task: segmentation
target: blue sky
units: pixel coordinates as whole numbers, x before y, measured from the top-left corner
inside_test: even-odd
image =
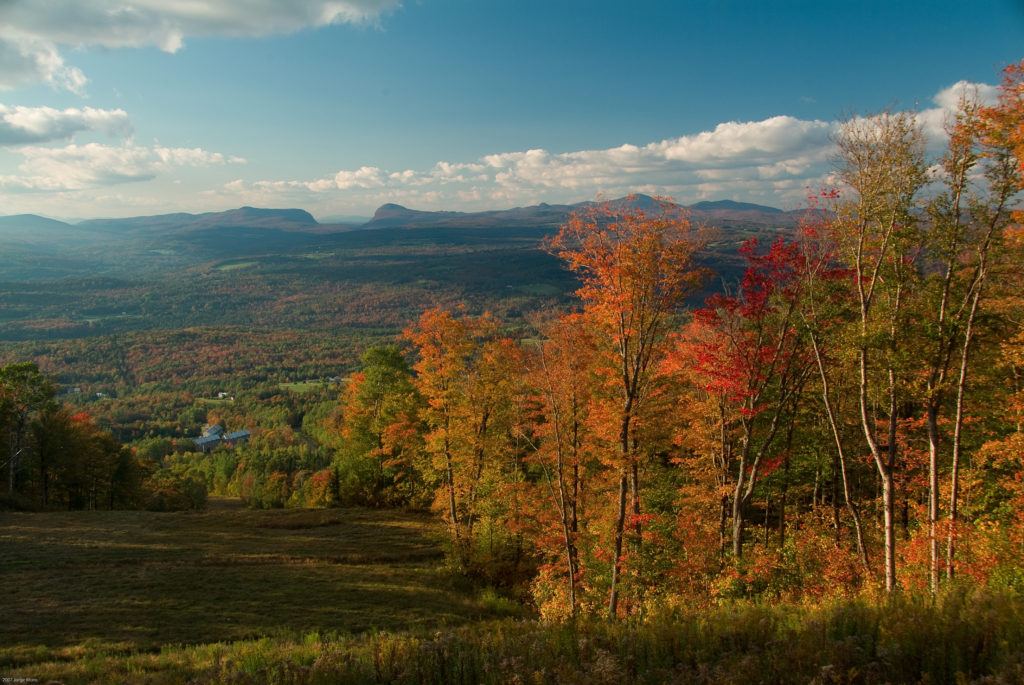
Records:
[[[14,0],[0,7],[0,213],[32,212],[68,218],[225,209],[243,204],[308,207],[315,215],[368,214],[386,200],[423,208],[472,209],[588,199],[597,193],[658,192],[685,202],[726,197],[797,207],[807,188],[828,181],[829,135],[842,116],[889,107],[922,109],[922,122],[938,146],[944,112],[968,83],[990,98],[1001,66],[1024,57],[1024,3],[1013,0],[962,2],[536,2],[532,0],[253,0],[215,5],[175,0],[55,0],[43,3]]]

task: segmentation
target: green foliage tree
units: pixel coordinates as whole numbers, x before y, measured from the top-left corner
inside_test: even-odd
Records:
[[[7,434],[8,495],[14,495],[19,468],[26,447],[25,440],[32,419],[39,413],[52,406],[56,392],[54,385],[39,369],[35,363],[25,362],[0,367],[0,417],[3,427]]]

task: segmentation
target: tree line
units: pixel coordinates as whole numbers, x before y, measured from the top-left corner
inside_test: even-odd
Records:
[[[157,461],[143,458],[104,429],[88,414],[70,407],[58,400],[56,384],[31,361],[0,366],[0,458],[6,481],[0,500],[0,508],[33,509],[126,509],[147,508],[159,510],[200,508],[205,504],[206,492],[203,482],[168,471]]]
[[[372,349],[348,384],[337,428],[352,459],[364,461],[382,501],[430,503],[446,524],[452,557],[461,567],[497,580],[525,580],[543,614],[640,614],[657,602],[755,594],[798,595],[921,587],[935,591],[956,577],[1021,584],[1018,556],[1024,533],[1021,486],[1024,337],[1021,215],[1013,212],[1024,161],[1024,63],[1007,70],[997,103],[987,106],[966,95],[947,126],[948,142],[941,156],[930,159],[920,121],[908,111],[848,119],[836,135],[835,185],[814,194],[797,235],[765,245],[750,239],[739,251],[747,267],[740,282],[691,309],[685,304],[710,276],[699,263],[708,234],[671,203],[644,209],[627,202],[598,204],[575,215],[545,244],[581,281],[576,309],[533,317],[530,338],[516,334],[494,316],[436,307],[403,333],[411,363],[398,345]]]
[[[8,504],[46,508],[201,507],[207,492],[240,497],[253,507],[364,505],[434,508],[445,524],[451,561],[466,572],[527,591],[545,616],[642,614],[653,606],[740,596],[802,596],[906,588],[938,589],[958,577],[1024,588],[1018,557],[1024,538],[1022,471],[1024,406],[1023,219],[1013,205],[1024,184],[1024,63],[1008,69],[997,104],[985,105],[965,96],[948,126],[944,153],[930,157],[920,123],[911,112],[890,112],[847,120],[836,136],[835,186],[814,193],[797,234],[764,244],[753,238],[741,246],[742,278],[696,307],[689,305],[712,277],[701,258],[714,233],[696,225],[675,204],[598,203],[574,215],[544,244],[580,281],[575,307],[532,314],[526,327],[454,306],[429,308],[394,344],[367,349],[336,410],[320,402],[304,414],[287,401],[258,407],[267,420],[246,448],[207,455],[184,453],[165,435],[125,447],[87,415],[58,402],[54,385],[31,363],[0,367],[0,430]],[[251,410],[225,405],[213,413],[234,424],[252,424]]]

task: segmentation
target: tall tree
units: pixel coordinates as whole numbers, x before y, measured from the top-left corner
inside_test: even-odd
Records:
[[[778,438],[785,433],[786,424],[794,420],[796,405],[810,367],[797,326],[797,305],[801,283],[797,278],[797,246],[777,239],[764,254],[759,253],[757,239],[750,239],[741,246],[740,252],[748,264],[736,294],[717,294],[709,297],[704,308],[697,310],[676,351],[676,367],[691,367],[706,391],[719,399],[722,435],[720,461],[731,481],[732,553],[738,560],[742,555],[745,512],[766,466],[775,466]]]
[[[891,592],[896,589],[895,485],[894,472],[897,467],[897,436],[900,416],[907,399],[907,363],[911,342],[907,334],[910,309],[908,303],[917,271],[915,266],[919,253],[918,219],[915,204],[918,193],[925,182],[924,138],[914,115],[907,113],[883,113],[875,116],[850,119],[842,126],[836,140],[839,152],[837,173],[850,195],[839,200],[832,225],[842,261],[851,269],[856,310],[854,351],[858,370],[858,402],[864,439],[881,478],[885,544],[884,564],[886,589]]]
[[[421,414],[428,427],[424,448],[432,457],[443,482],[441,498],[453,540],[464,564],[471,560],[473,538],[481,512],[481,497],[494,491],[494,475],[510,465],[505,459],[512,448],[513,423],[518,411],[518,351],[511,341],[498,335],[499,325],[492,315],[458,316],[442,309],[425,311],[417,324],[404,334],[416,347],[416,386],[426,403]]]
[[[582,317],[577,314],[567,314],[541,327],[542,341],[528,358],[528,381],[537,396],[539,416],[534,428],[535,449],[534,460],[542,467],[549,497],[557,511],[564,556],[569,610],[571,617],[577,616],[579,602],[577,589],[581,574],[579,542],[587,484],[587,476],[592,467],[590,454],[594,442],[589,438],[588,417],[591,401],[593,340]]]
[[[417,388],[427,402],[424,417],[429,429],[426,439],[427,450],[440,462],[437,466],[442,474],[445,491],[447,522],[456,546],[462,545],[463,529],[458,502],[458,487],[456,480],[455,426],[460,384],[465,375],[474,351],[474,340],[468,322],[457,318],[446,310],[435,308],[424,312],[415,326],[406,330],[404,334],[417,348],[417,360],[414,365],[417,376]]]
[[[598,349],[608,367],[614,412],[616,455],[608,461],[619,471],[608,609],[610,616],[618,617],[624,536],[627,517],[627,498],[631,494],[635,541],[640,544],[641,485],[639,480],[641,451],[636,424],[643,417],[647,403],[654,392],[658,367],[666,351],[666,339],[674,315],[700,282],[701,272],[693,260],[700,242],[688,219],[675,204],[659,202],[647,209],[641,208],[634,196],[618,203],[599,203],[572,215],[548,244],[549,249],[562,258],[582,282],[577,292],[584,305],[583,315],[593,327]]]
[[[40,493],[40,501],[43,508],[47,508],[51,502],[55,475],[59,483],[75,456],[72,452],[75,441],[75,426],[71,415],[65,408],[54,406],[42,410],[32,423],[33,440],[35,447],[36,467]]]
[[[945,575],[951,579],[955,572],[956,525],[958,516],[959,483],[966,395],[977,322],[982,307],[994,261],[1002,258],[1019,282],[1021,252],[1017,234],[1010,237],[1011,250],[1004,250],[1011,221],[1024,219],[1011,213],[1011,203],[1015,195],[1024,189],[1024,62],[1006,68],[997,105],[978,108],[977,103],[964,99],[950,133],[949,152],[944,160],[948,195],[963,195],[968,186],[970,171],[981,161],[983,188],[970,194],[967,218],[962,222],[950,212],[937,215],[956,228],[963,224],[963,255],[959,260],[960,295],[952,318],[958,329],[955,341],[959,347],[953,427],[946,560]],[[938,519],[938,478],[935,472],[931,479],[930,522],[930,574],[933,589],[937,583],[939,562],[934,521]],[[966,167],[962,182],[956,175],[962,167]],[[1012,274],[1006,285],[1015,288]]]
[[[422,400],[415,388],[411,369],[397,345],[383,345],[366,349],[361,358],[361,369],[349,378],[344,391],[340,432],[342,440],[341,453],[345,458],[366,464],[366,472],[372,473],[372,499],[392,503],[405,502],[416,496],[418,474],[406,453],[409,446],[399,433],[416,421],[416,415],[421,408]]]
[[[18,469],[23,452],[26,448],[25,440],[31,419],[34,415],[52,404],[57,390],[47,377],[42,374],[35,363],[27,362],[0,367],[0,418],[5,420],[8,436],[8,494],[14,494]]]
[[[823,205],[835,200],[839,194],[833,190],[826,190],[818,197],[812,197],[810,209],[801,225],[799,240],[800,253],[798,277],[802,282],[798,308],[799,317],[809,343],[817,374],[825,416],[836,450],[836,457],[845,506],[851,518],[858,553],[865,572],[870,573],[870,567],[859,506],[853,496],[850,480],[849,461],[843,438],[843,424],[835,390],[837,372],[844,372],[843,368],[836,368],[841,350],[840,330],[851,311],[846,285],[849,281],[850,271],[838,265],[837,249],[828,229],[829,212]]]

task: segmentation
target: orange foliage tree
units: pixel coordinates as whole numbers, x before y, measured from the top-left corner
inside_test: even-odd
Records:
[[[492,544],[498,518],[511,513],[495,499],[482,502],[502,487],[502,475],[512,477],[521,470],[514,438],[521,400],[520,352],[510,339],[499,336],[499,322],[488,314],[477,317],[457,315],[439,308],[425,311],[417,324],[406,331],[405,336],[416,347],[416,386],[426,403],[420,414],[427,427],[425,449],[442,483],[434,504],[443,510],[458,554],[464,563],[470,563],[479,522],[485,519]]]
[[[658,391],[660,362],[667,351],[667,340],[676,314],[701,280],[702,271],[694,261],[700,241],[687,216],[676,205],[660,201],[643,208],[633,196],[620,203],[598,203],[572,215],[548,244],[549,249],[562,258],[582,282],[577,294],[583,302],[583,316],[591,328],[602,374],[602,387],[598,397],[601,412],[608,420],[605,438],[611,447],[601,458],[618,473],[618,482],[608,612],[613,617],[618,616],[623,546],[627,515],[627,497],[630,493],[635,545],[641,542],[640,463],[646,446],[641,443],[641,429],[650,417],[651,401]]]
[[[594,341],[585,321],[579,314],[568,314],[540,326],[543,339],[526,358],[527,383],[534,396],[535,412],[530,428],[530,442],[534,449],[530,461],[540,467],[543,477],[537,496],[551,502],[558,517],[552,521],[545,513],[553,510],[541,507],[536,515],[541,521],[542,529],[559,531],[556,536],[541,535],[538,540],[549,558],[563,558],[568,615],[576,617],[578,610],[578,588],[583,576],[580,549],[581,537],[587,533],[585,518],[593,484],[589,478],[599,467],[594,458],[594,444],[589,423],[591,399]],[[544,545],[548,538],[558,543]]]

